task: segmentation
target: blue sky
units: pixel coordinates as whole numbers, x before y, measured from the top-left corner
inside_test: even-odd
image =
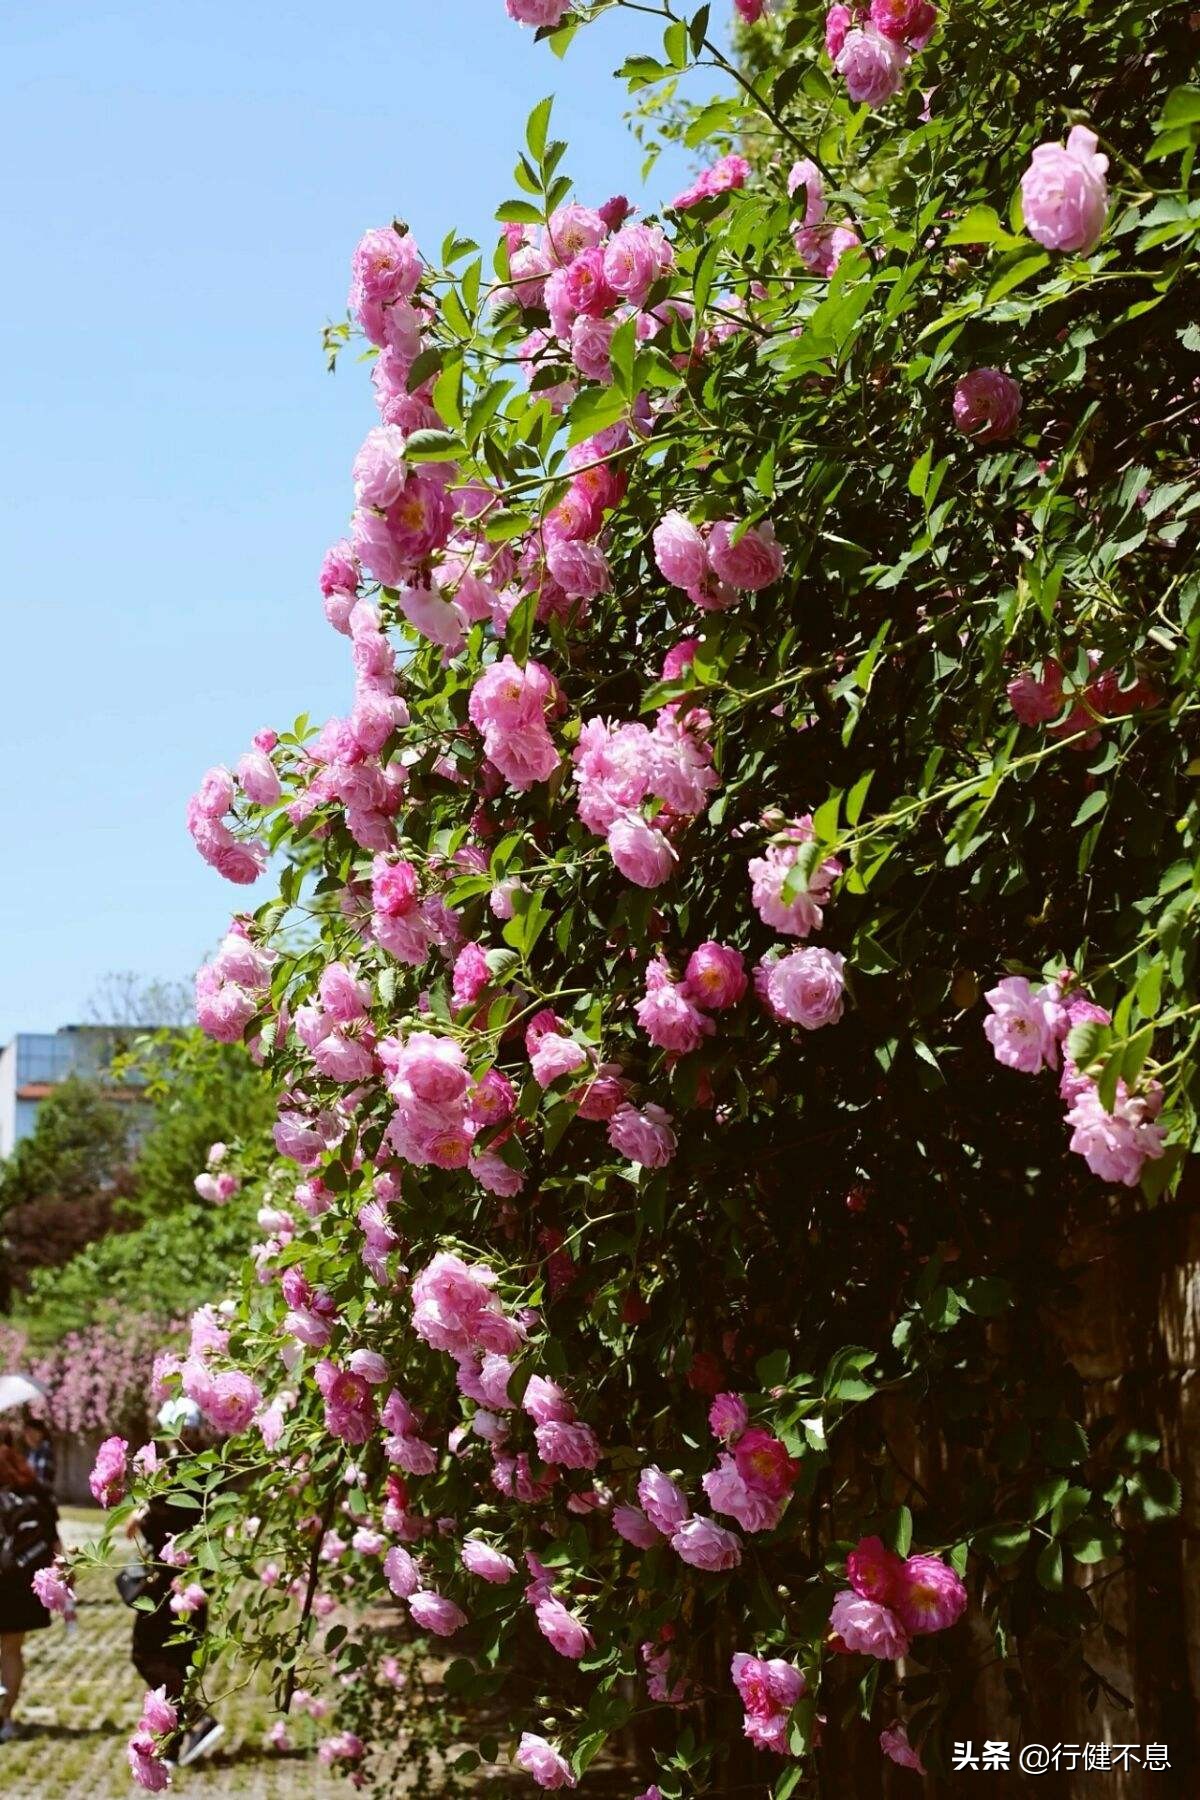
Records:
[[[344,645],[323,622],[314,580],[324,546],[345,529],[352,453],[374,417],[366,371],[351,360],[331,379],[318,349],[322,322],[343,315],[349,255],[361,230],[400,213],[431,248],[453,224],[490,240],[528,111],[548,91],[558,94],[556,126],[573,144],[567,166],[583,196],[598,201],[619,190],[652,202],[680,186],[681,159],[664,160],[641,195],[638,150],[621,123],[625,95],[610,73],[629,48],[651,48],[638,20],[609,16],[579,37],[564,63],[506,18],[500,0],[346,9],[308,1],[190,6],[146,0],[9,0],[0,17],[0,149],[5,169],[0,564],[0,1038],[73,1020],[105,971],[131,968],[162,979],[188,976],[219,935],[237,893],[199,863],[182,828],[184,800],[206,765],[236,758],[257,727],[344,709],[350,676]]]

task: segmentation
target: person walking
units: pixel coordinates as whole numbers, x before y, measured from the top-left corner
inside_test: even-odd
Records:
[[[162,1558],[172,1540],[196,1524],[196,1506],[174,1506],[169,1490],[152,1498],[130,1524],[130,1535],[138,1534],[149,1554],[141,1595],[154,1603],[151,1608],[135,1612],[130,1660],[150,1690],[162,1687],[169,1701],[180,1702],[195,1651],[207,1627],[207,1607],[202,1605],[183,1615],[172,1609],[177,1568]],[[223,1728],[209,1713],[180,1710],[180,1731],[163,1759],[183,1768],[209,1752],[223,1734]],[[178,1432],[179,1446],[188,1451],[199,1447],[200,1413],[188,1400],[167,1401],[159,1413],[159,1425]]]
[[[58,1548],[58,1512],[50,1488],[39,1480],[15,1435],[8,1430],[0,1431],[0,1745],[18,1735],[13,1714],[24,1678],[23,1640],[29,1631],[46,1629],[51,1622],[51,1615],[33,1590],[33,1576],[53,1561]]]
[[[22,1412],[22,1449],[39,1482],[53,1494],[55,1488],[56,1472],[56,1459],[54,1441],[46,1422],[38,1416],[27,1405]]]

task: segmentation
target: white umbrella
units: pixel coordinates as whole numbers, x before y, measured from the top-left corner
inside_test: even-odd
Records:
[[[0,1414],[44,1397],[45,1390],[39,1383],[29,1376],[17,1373],[0,1376]]]

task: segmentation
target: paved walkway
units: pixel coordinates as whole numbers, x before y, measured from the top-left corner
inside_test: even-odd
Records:
[[[128,1659],[132,1615],[117,1596],[111,1573],[96,1570],[81,1579],[77,1632],[69,1635],[60,1620],[26,1638],[26,1678],[16,1714],[23,1729],[20,1738],[0,1748],[0,1795],[5,1800],[129,1800],[139,1792],[128,1777],[124,1748],[140,1709],[143,1685]],[[191,1800],[346,1800],[353,1790],[339,1777],[318,1763],[311,1749],[284,1756],[263,1747],[263,1734],[274,1716],[265,1698],[245,1690],[221,1710],[226,1734],[209,1758],[174,1775],[171,1792]],[[72,1545],[98,1536],[98,1525],[78,1517],[63,1521],[63,1538]]]

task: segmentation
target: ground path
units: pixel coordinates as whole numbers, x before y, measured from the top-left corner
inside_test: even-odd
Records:
[[[4,1800],[129,1800],[139,1792],[129,1779],[124,1748],[139,1713],[144,1686],[128,1659],[132,1614],[117,1596],[111,1572],[93,1571],[81,1578],[77,1632],[69,1635],[60,1621],[26,1638],[27,1670],[18,1712],[22,1736],[0,1748],[0,1793]],[[210,1757],[174,1776],[171,1792],[191,1800],[341,1800],[354,1792],[345,1781],[319,1764],[311,1749],[284,1756],[263,1746],[264,1733],[273,1716],[267,1698],[245,1690],[221,1711],[226,1734]],[[73,1513],[63,1518],[62,1537],[71,1546],[99,1537],[99,1518]]]

